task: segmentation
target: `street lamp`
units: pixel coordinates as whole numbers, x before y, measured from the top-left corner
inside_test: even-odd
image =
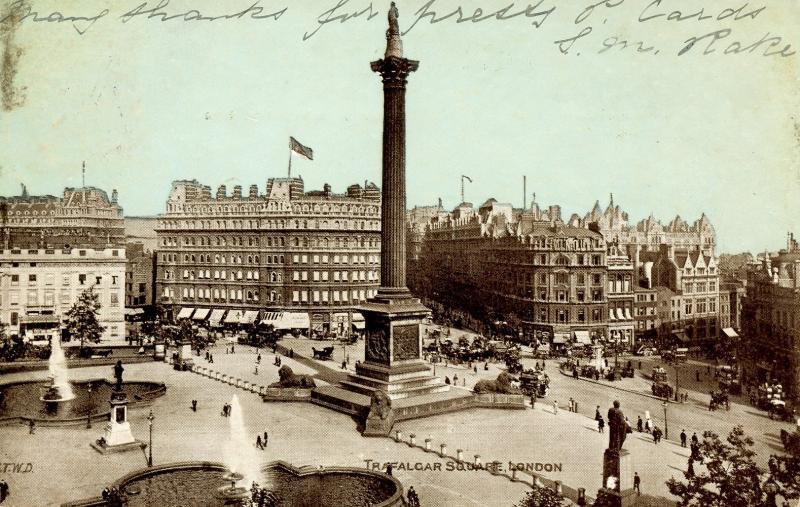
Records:
[[[679,370],[677,360],[673,364],[674,369],[675,367],[675,376],[676,382],[675,397],[674,399],[677,403],[679,395],[679,393],[678,395],[679,389]]]
[[[664,434],[664,438],[668,439],[668,430],[667,409],[668,403],[666,400],[662,402],[662,404],[664,412],[664,421],[665,427]]]
[[[153,466],[152,450],[153,424],[154,416],[151,410],[147,418],[148,423],[149,427],[149,435],[148,458],[148,468]]]
[[[88,394],[88,398],[87,419],[87,423],[86,428],[89,429],[93,426],[91,426],[92,404],[92,384],[90,380],[87,387]]]

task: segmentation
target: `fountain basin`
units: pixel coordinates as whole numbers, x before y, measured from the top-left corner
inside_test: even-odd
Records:
[[[51,385],[49,380],[33,381],[24,381],[0,384],[0,424],[23,422],[30,420],[42,425],[56,425],[85,424],[91,407],[92,420],[107,420],[110,409],[109,402],[114,384],[106,379],[92,379],[70,382],[74,397],[70,400],[50,400],[42,399]],[[133,408],[146,404],[165,393],[166,389],[164,383],[144,381],[124,381],[122,387],[130,401],[129,406]],[[90,381],[92,385],[91,396],[88,390]],[[57,410],[52,410],[52,405],[57,405]]]
[[[279,498],[281,507],[399,507],[403,505],[403,485],[395,478],[380,472],[354,467],[333,467],[318,469],[308,467],[298,468],[282,461],[275,461],[262,468],[263,477],[259,484],[264,485]],[[136,471],[118,480],[113,486],[122,491],[128,491],[128,506],[133,507],[144,507],[154,505],[162,507],[182,507],[188,505],[199,507],[223,507],[227,500],[216,494],[222,488],[231,486],[224,479],[228,471],[222,464],[210,462],[185,462],[165,465]],[[63,504],[63,507],[99,507],[104,505],[101,497]]]

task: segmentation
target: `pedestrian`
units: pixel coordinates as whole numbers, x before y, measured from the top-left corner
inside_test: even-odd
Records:
[[[638,472],[634,472],[634,490],[637,494],[638,497],[641,494],[640,485],[641,480],[639,476],[638,477]]]
[[[643,422],[641,416],[638,416],[637,423],[637,430],[638,432],[642,432],[643,430]]]
[[[569,410],[570,412],[574,412],[574,400],[571,396],[569,399]]]
[[[457,372],[455,375],[454,373],[453,380],[454,384],[458,385],[457,384],[458,378]]]
[[[695,474],[693,466],[693,461],[692,457],[690,457],[688,465],[687,473],[690,477],[695,475],[693,474]]]
[[[29,434],[35,434],[35,421],[33,420],[29,420]]]
[[[533,393],[530,395],[531,407],[533,410],[535,407],[536,398],[536,394],[534,393]]]
[[[1,480],[3,481],[0,481],[0,503],[2,503],[9,495],[9,487],[5,480]]]
[[[256,444],[255,444],[257,448],[263,450],[264,448],[260,435],[258,435],[256,440]]]
[[[558,412],[558,403],[555,399],[553,402],[553,410],[555,416]]]
[[[687,440],[687,436],[685,432],[685,430],[682,430],[680,434],[680,437],[681,447],[686,447]]]
[[[231,354],[235,354],[235,347],[233,343],[231,345]]]
[[[447,375],[445,378],[445,383],[446,385],[450,385],[451,383],[450,379]]]
[[[598,381],[599,381],[600,376],[600,372],[596,369],[595,370],[595,380]]]
[[[260,352],[257,356],[257,363],[259,363],[260,365],[261,359],[261,355]]]
[[[597,422],[598,424],[598,429],[599,433],[604,433],[604,430],[605,422],[601,415]]]
[[[575,368],[574,366],[572,373],[573,379],[577,380],[579,377],[578,371],[576,366]]]
[[[600,408],[599,404],[596,408],[595,419],[596,421],[600,419],[602,417],[600,412]]]
[[[258,364],[256,364],[254,368],[254,375],[258,376]]]
[[[213,364],[214,363],[213,356],[212,354],[209,354],[210,360],[209,358],[209,363]]]
[[[700,382],[700,371],[698,370],[696,370],[696,381],[699,382]]]
[[[477,366],[476,364],[473,368],[474,374],[477,375],[478,369],[477,371]]]
[[[345,370],[346,368],[346,360],[343,360],[341,364],[341,369]]]
[[[197,411],[197,400],[192,400],[191,404],[192,406],[192,411],[195,412]]]
[[[696,434],[696,432],[694,432],[691,438],[692,445],[693,444],[699,444],[699,440]]]
[[[419,500],[419,498],[416,492],[413,487],[412,485],[408,490],[407,494],[407,498],[408,502],[411,507],[417,507],[420,505]]]
[[[392,463],[387,463],[386,467],[386,471],[387,475],[391,476],[392,475],[393,467]]]
[[[263,439],[263,443],[264,447],[266,447],[268,443],[268,432],[266,431],[264,431]]]

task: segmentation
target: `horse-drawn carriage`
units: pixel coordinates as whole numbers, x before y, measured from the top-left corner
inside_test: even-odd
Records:
[[[723,406],[728,410],[730,409],[730,405],[729,396],[727,392],[723,391],[718,392],[712,391],[710,392],[711,398],[709,404],[709,409],[713,411]]]
[[[794,422],[795,418],[795,411],[789,408],[784,400],[772,399],[767,409],[769,414],[770,419],[776,419],[790,422]]]
[[[523,393],[528,396],[535,394],[538,397],[543,397],[547,396],[549,385],[549,378],[543,371],[529,369],[523,371],[520,376],[520,387]]]
[[[669,398],[673,396],[674,391],[672,387],[668,383],[660,381],[652,383],[651,390],[653,395],[662,398]]]
[[[317,349],[312,346],[313,358],[317,359],[326,360],[331,359],[334,349],[333,345],[328,347],[325,347],[320,350]]]
[[[661,383],[667,382],[667,372],[663,367],[657,366],[653,368],[651,377],[653,382],[656,383],[662,382]]]

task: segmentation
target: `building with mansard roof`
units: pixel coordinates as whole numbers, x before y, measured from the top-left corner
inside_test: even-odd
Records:
[[[375,294],[380,282],[380,226],[381,214],[380,191],[374,184],[350,185],[344,194],[333,193],[327,183],[321,191],[305,191],[302,178],[270,178],[263,194],[252,184],[244,195],[241,186],[234,186],[231,194],[223,184],[212,197],[211,188],[193,180],[174,181],[157,229],[156,292],[158,301],[172,312],[174,317],[208,322],[210,326],[252,324],[259,320],[283,329],[297,329],[305,333],[344,333],[352,325],[363,328],[363,320],[353,308]]]
[[[17,335],[29,340],[45,341],[62,335],[64,317],[82,291],[91,288],[98,294],[100,301],[99,323],[104,327],[103,340],[124,340],[124,284],[126,264],[124,221],[115,189],[110,198],[104,190],[93,187],[65,188],[61,198],[50,195],[33,196],[24,186],[19,196],[0,197],[0,232],[2,239],[0,254],[0,321],[8,325],[7,336]]]
[[[558,205],[542,211],[535,202],[529,209],[520,212],[509,205],[489,199],[476,209],[469,203],[462,203],[446,216],[433,219],[426,229],[420,256],[420,263],[423,294],[444,304],[460,308],[480,316],[515,314],[521,318],[524,336],[558,347],[580,342],[585,344],[609,338],[607,247],[602,235],[597,232],[563,223]],[[627,286],[630,291],[632,274],[628,273]],[[621,315],[626,319],[631,309]]]

